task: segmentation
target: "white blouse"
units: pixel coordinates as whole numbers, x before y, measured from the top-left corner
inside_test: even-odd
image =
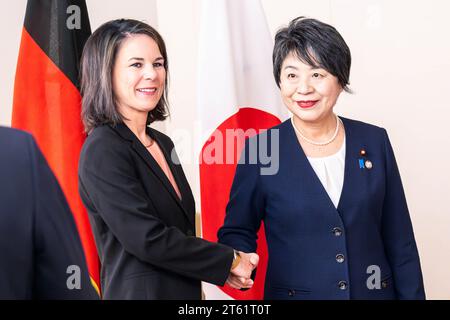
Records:
[[[322,184],[328,195],[336,208],[337,208],[342,191],[344,179],[345,159],[345,146],[346,142],[344,138],[343,143],[339,151],[331,156],[323,157],[307,157],[311,165]]]

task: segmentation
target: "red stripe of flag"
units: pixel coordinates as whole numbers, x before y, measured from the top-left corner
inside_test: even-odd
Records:
[[[29,31],[24,27],[22,33],[14,87],[12,126],[32,133],[56,176],[66,197],[75,219],[85,254],[91,278],[99,292],[99,262],[95,244],[87,214],[78,193],[78,183],[77,172],[79,155],[85,136],[80,118],[81,106],[81,98],[80,93],[76,86],[54,61],[49,57],[49,53],[44,51],[47,46],[38,42],[31,36]],[[71,43],[57,46],[58,52],[51,52],[66,66],[71,63],[75,64],[74,70],[78,70],[78,61],[69,61],[64,56]],[[25,20],[29,25],[30,20],[52,19],[52,17],[43,17],[39,15],[43,11],[37,12],[32,10],[37,4],[33,1],[31,6],[29,1]],[[44,27],[43,30],[33,30],[33,35],[37,32],[52,32]],[[70,32],[68,28],[63,28],[57,32]],[[52,1],[44,1],[46,5],[54,6]],[[41,39],[50,39],[51,35],[43,35]],[[59,42],[65,37],[58,37]],[[60,1],[57,5],[61,5],[64,1]],[[68,57],[77,56],[72,53]],[[49,45],[55,47],[55,43]]]

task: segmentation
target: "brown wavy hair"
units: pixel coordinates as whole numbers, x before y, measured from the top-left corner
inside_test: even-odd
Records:
[[[168,115],[168,78],[169,74],[167,53],[164,41],[160,34],[154,28],[143,22],[130,19],[116,19],[103,24],[89,37],[84,47],[81,59],[80,72],[81,70],[80,78],[82,101],[82,109],[81,116],[85,130],[88,134],[96,127],[107,124],[116,125],[123,122],[123,116],[119,113],[115,99],[112,83],[112,75],[117,53],[124,39],[134,34],[146,34],[156,42],[164,60],[164,67],[166,71],[166,75],[164,91],[157,105],[148,115],[147,124],[157,121],[163,121]]]

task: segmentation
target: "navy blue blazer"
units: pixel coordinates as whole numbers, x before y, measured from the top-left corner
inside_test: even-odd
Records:
[[[400,176],[388,135],[384,129],[357,121],[342,118],[346,133],[346,154],[343,191],[336,209],[310,164],[299,143],[291,123],[287,121],[257,136],[247,140],[243,155],[238,165],[231,191],[224,224],[218,232],[218,241],[245,252],[255,252],[257,235],[261,222],[264,222],[269,255],[265,286],[265,299],[424,299],[425,295],[418,252]],[[272,149],[271,139],[279,136],[279,168],[277,173],[272,175],[262,175],[261,170],[264,166],[262,161],[252,161],[248,153],[250,144],[259,141],[259,147],[268,140],[268,150]],[[371,169],[362,164],[369,159],[373,165]],[[364,157],[359,153],[363,148],[367,152]],[[278,153],[275,147],[271,159]]]
[[[0,299],[98,299],[98,295],[92,287],[81,243],[73,217],[62,191],[56,179],[31,135],[18,130],[0,127],[0,253]]]

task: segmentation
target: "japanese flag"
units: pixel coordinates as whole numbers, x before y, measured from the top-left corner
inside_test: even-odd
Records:
[[[287,112],[282,105],[279,92],[273,77],[271,56],[273,47],[273,41],[268,27],[263,8],[259,0],[203,0],[201,6],[201,15],[199,39],[198,106],[202,131],[207,133],[200,156],[200,180],[201,202],[202,234],[205,239],[217,242],[217,231],[223,224],[226,207],[237,163],[246,138],[278,124],[287,117]],[[226,286],[220,288],[206,283],[202,284],[206,299],[262,299],[267,261],[267,250],[263,226],[258,233],[258,251],[260,262],[253,288],[246,291],[239,291]]]

